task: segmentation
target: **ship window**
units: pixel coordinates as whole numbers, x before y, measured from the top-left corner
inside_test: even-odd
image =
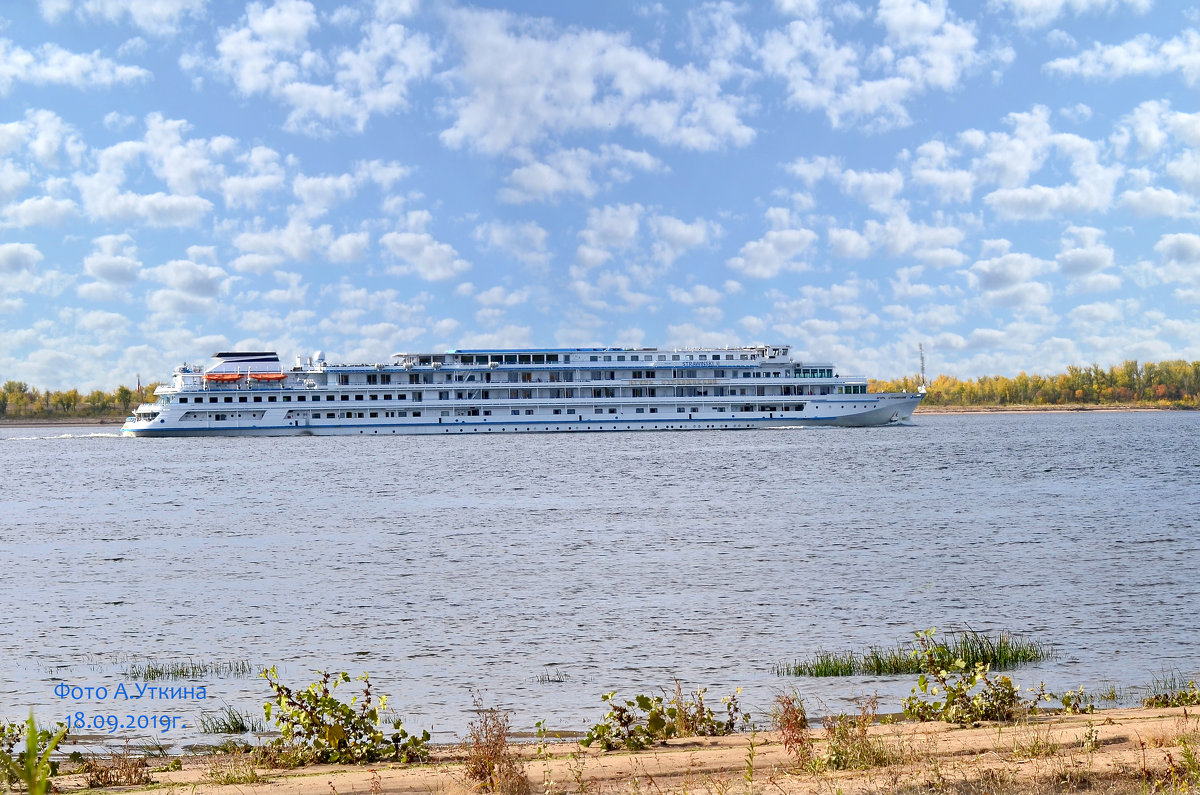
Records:
[[[603,414],[604,412],[602,408],[595,408],[594,411],[595,414]]]
[[[182,396],[179,400],[180,403],[187,403],[189,398],[183,397]]]
[[[553,414],[558,415],[562,414],[562,410],[555,408],[557,409],[553,409]]]
[[[306,400],[306,396],[304,395],[300,395],[295,399],[299,402],[305,402]]]
[[[392,399],[392,395],[390,394],[384,394],[383,397],[384,400],[390,400]]]
[[[212,415],[214,416],[214,420],[219,421],[223,421],[227,419],[227,415],[219,413]]]
[[[253,397],[253,402],[260,403],[262,402],[262,396],[257,396],[257,395]]]
[[[518,409],[514,409],[510,410],[510,415],[519,416],[520,414],[520,410]]]
[[[401,417],[407,417],[407,411],[398,411],[397,413],[396,411],[396,416]]]
[[[492,413],[491,410],[486,409],[484,410],[483,411],[483,415],[486,416],[491,416]]]
[[[599,357],[596,355],[591,355],[588,359],[593,362],[599,361]]]
[[[545,354],[534,354],[532,358],[532,363],[537,364],[545,364]]]
[[[618,355],[617,357],[617,361],[626,361],[625,356],[621,355]]]
[[[616,414],[617,412],[616,408],[609,408],[608,411],[609,414]]]
[[[331,412],[330,412],[326,414],[326,418],[331,419],[335,418],[335,414]]]
[[[572,408],[568,409],[566,413],[569,415],[572,415],[576,414],[576,410]]]
[[[247,396],[241,395],[243,396],[239,396],[238,401],[238,402],[243,403],[247,402]]]
[[[366,383],[369,385],[374,385],[378,383],[378,378],[377,374],[366,374]]]
[[[531,415],[535,412],[531,409],[526,409],[525,412],[526,415]]]
[[[608,362],[612,361],[612,359],[611,355],[604,355],[603,357],[603,361]]]
[[[672,354],[671,360],[674,361],[679,361],[681,357],[677,354],[673,355]]]
[[[349,385],[349,375],[345,374],[341,374],[338,378],[339,378],[338,383],[341,385]]]
[[[379,417],[378,412],[370,412],[369,415],[371,418],[375,418]]]
[[[645,413],[645,409],[640,407],[635,409],[635,413]]]
[[[691,407],[691,412],[697,412],[699,411],[698,407]]]
[[[699,360],[707,360],[707,355],[702,354],[698,356]]]
[[[268,402],[276,402],[276,396],[272,395],[273,396],[268,396]],[[291,399],[286,397],[285,397],[285,399]]]
[[[209,397],[209,403],[214,403],[218,402],[218,401],[217,397]]]
[[[660,361],[666,361],[666,355],[661,354],[657,356],[657,360]]]
[[[639,356],[637,355],[633,355],[630,357],[631,361],[639,361]]]
[[[232,396],[225,396],[224,398],[224,402],[227,403],[233,403]]]
[[[676,413],[685,413],[686,409],[683,407],[677,407],[676,411],[678,412]]]
[[[420,411],[413,411],[412,414],[413,417],[418,417],[422,416],[422,412]]]

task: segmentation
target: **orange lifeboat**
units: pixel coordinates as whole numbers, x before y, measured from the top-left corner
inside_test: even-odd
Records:
[[[238,373],[208,373],[203,376],[206,381],[219,382],[233,382],[242,378],[242,374]]]
[[[257,381],[280,381],[287,378],[287,374],[283,373],[252,373],[249,377]]]

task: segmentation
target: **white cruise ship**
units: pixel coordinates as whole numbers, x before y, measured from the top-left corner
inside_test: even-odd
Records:
[[[285,370],[275,352],[220,352],[208,368],[177,367],[170,383],[156,388],[157,401],[139,406],[121,429],[126,436],[436,434],[507,432],[732,429],[818,425],[869,426],[909,421],[923,393],[868,393],[866,377],[841,375],[831,363],[793,361],[787,345],[725,348],[566,348],[457,350],[439,354],[395,354],[388,364],[329,364],[320,353]]]

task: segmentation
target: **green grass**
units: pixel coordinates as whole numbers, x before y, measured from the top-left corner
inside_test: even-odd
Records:
[[[818,677],[864,675],[884,676],[918,674],[923,670],[922,661],[913,655],[914,643],[907,642],[888,647],[873,646],[864,652],[832,652],[819,650],[808,657],[773,665],[772,670],[776,675]],[[936,645],[936,654],[945,667],[962,658],[969,668],[983,662],[993,670],[1008,670],[1054,657],[1054,649],[1046,644],[1006,632],[990,634],[967,630],[948,634]]]
[[[229,705],[217,712],[205,713],[200,713],[199,720],[201,731],[208,734],[242,734],[248,732],[266,732],[267,728],[264,720],[251,717],[239,712]]]
[[[1178,670],[1165,670],[1151,680],[1146,687],[1146,695],[1143,699],[1143,705],[1147,707],[1161,707],[1194,706],[1200,705],[1200,689],[1195,678],[1186,677]]]
[[[257,673],[248,661],[243,660],[231,661],[153,661],[149,660],[141,663],[129,663],[124,671],[125,676],[135,680],[150,681],[168,679],[195,680],[219,677],[230,678],[250,676]]]

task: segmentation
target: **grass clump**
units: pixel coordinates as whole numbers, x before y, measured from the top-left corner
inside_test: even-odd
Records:
[[[205,780],[216,785],[239,784],[254,784],[263,780],[255,768],[255,755],[244,753],[229,754],[214,756],[210,760],[204,775]]]
[[[821,650],[809,657],[774,665],[772,671],[778,675],[818,677],[864,675],[886,676],[920,673],[924,666],[912,654],[918,647],[912,643],[900,643],[890,647],[873,646],[864,652],[833,652]],[[961,658],[969,668],[982,663],[993,670],[1009,670],[1053,657],[1053,648],[1045,644],[1006,632],[987,634],[968,629],[961,632],[949,633],[931,649],[943,668]]]
[[[886,766],[900,761],[899,757],[881,738],[869,736],[868,728],[876,722],[878,700],[876,695],[862,701],[859,715],[840,715],[826,717],[823,721],[826,743],[826,750],[822,761],[826,768],[835,770],[864,769]]]
[[[1200,690],[1195,679],[1184,682],[1183,677],[1178,671],[1167,671],[1159,676],[1154,678],[1147,687],[1147,694],[1143,699],[1143,706],[1157,708],[1195,706],[1200,705]]]
[[[160,680],[194,680],[214,678],[232,678],[250,676],[253,672],[253,668],[249,662],[244,660],[232,661],[147,661],[139,663],[132,663],[126,666],[124,672],[125,676],[135,680],[149,681]]]
[[[484,791],[505,795],[526,795],[530,789],[530,782],[517,755],[509,742],[509,714],[495,707],[485,708],[479,695],[473,693],[473,701],[477,717],[469,725],[465,744],[466,758],[464,769],[466,777]]]
[[[132,754],[127,742],[122,752],[113,752],[104,760],[93,755],[84,762],[81,768],[88,788],[101,788],[144,785],[152,783],[152,773],[145,757]]]
[[[229,705],[223,709],[215,712],[200,714],[199,721],[201,732],[208,734],[243,734],[249,732],[265,732],[268,728],[263,720],[239,712]]]

